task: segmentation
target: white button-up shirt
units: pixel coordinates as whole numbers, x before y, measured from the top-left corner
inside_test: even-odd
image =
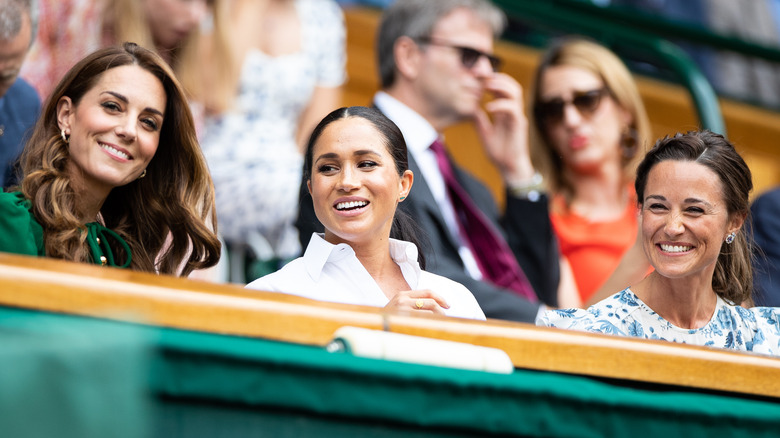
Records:
[[[461,236],[454,208],[447,192],[447,187],[438,165],[434,152],[430,150],[430,145],[439,138],[439,133],[423,117],[407,106],[385,92],[381,91],[374,96],[374,105],[397,125],[403,134],[407,146],[408,152],[414,159],[437,204],[447,226],[458,239],[458,252],[464,264],[466,272],[474,279],[481,280],[482,275],[474,255],[468,246],[464,244],[464,236]],[[410,196],[414,196],[413,190]]]
[[[352,248],[344,243],[336,245],[329,243],[319,234],[314,233],[303,256],[292,261],[278,271],[265,276],[250,283],[245,287],[266,291],[286,293],[323,301],[383,307],[390,302],[379,286],[360,262]],[[442,296],[451,308],[445,310],[445,315],[458,317],[484,320],[485,316],[471,292],[461,284],[444,277],[421,270],[417,260],[419,252],[414,244],[390,238],[390,256],[401,269],[404,278],[412,290],[428,289]]]

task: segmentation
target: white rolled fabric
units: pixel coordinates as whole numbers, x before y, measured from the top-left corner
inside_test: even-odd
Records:
[[[509,374],[513,372],[514,367],[509,357],[503,350],[463,343],[361,328],[345,326],[337,330],[334,334],[334,340],[328,347],[329,351],[335,351],[346,350],[356,356],[454,368]]]

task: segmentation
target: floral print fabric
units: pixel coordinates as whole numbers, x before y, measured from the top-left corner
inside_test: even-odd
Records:
[[[628,288],[586,309],[563,309],[547,311],[536,320],[537,325],[591,332],[651,339],[658,339],[674,342],[752,352],[776,356],[780,356],[780,308],[762,307],[747,309],[740,306],[730,305],[718,296],[716,309],[709,323],[699,329],[686,329],[675,326],[656,313]]]
[[[298,256],[300,252],[298,233],[293,224],[297,211],[304,159],[294,139],[299,120],[306,108],[316,87],[338,87],[345,81],[345,31],[342,11],[335,2],[321,0],[295,0],[301,22],[302,48],[299,52],[273,57],[256,49],[250,50],[243,64],[235,108],[223,114],[206,119],[201,143],[215,184],[217,211],[220,231],[226,241],[236,243],[252,241],[249,236],[258,235],[269,244],[275,256],[283,259]]]

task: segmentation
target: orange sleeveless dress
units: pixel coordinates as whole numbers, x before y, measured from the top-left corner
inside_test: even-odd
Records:
[[[635,192],[633,186],[629,186],[629,201],[621,217],[614,221],[602,222],[592,222],[568,209],[562,196],[556,196],[553,200],[554,206],[551,216],[551,221],[559,241],[561,254],[567,257],[573,271],[574,277],[583,303],[587,301],[609,277],[618,265],[623,255],[634,243],[637,235],[638,219],[638,211]]]

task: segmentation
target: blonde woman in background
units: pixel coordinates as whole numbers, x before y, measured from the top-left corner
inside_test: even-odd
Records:
[[[552,193],[551,219],[560,243],[564,267],[571,267],[582,304],[603,296],[597,292],[616,270],[623,256],[633,246],[620,270],[609,280],[621,288],[641,279],[648,272],[649,264],[636,243],[637,233],[637,200],[632,186],[636,164],[644,154],[645,144],[650,134],[649,121],[635,83],[629,71],[616,55],[601,45],[583,39],[568,39],[557,43],[545,53],[537,70],[532,98],[531,151],[537,168],[543,173],[545,182]]]

